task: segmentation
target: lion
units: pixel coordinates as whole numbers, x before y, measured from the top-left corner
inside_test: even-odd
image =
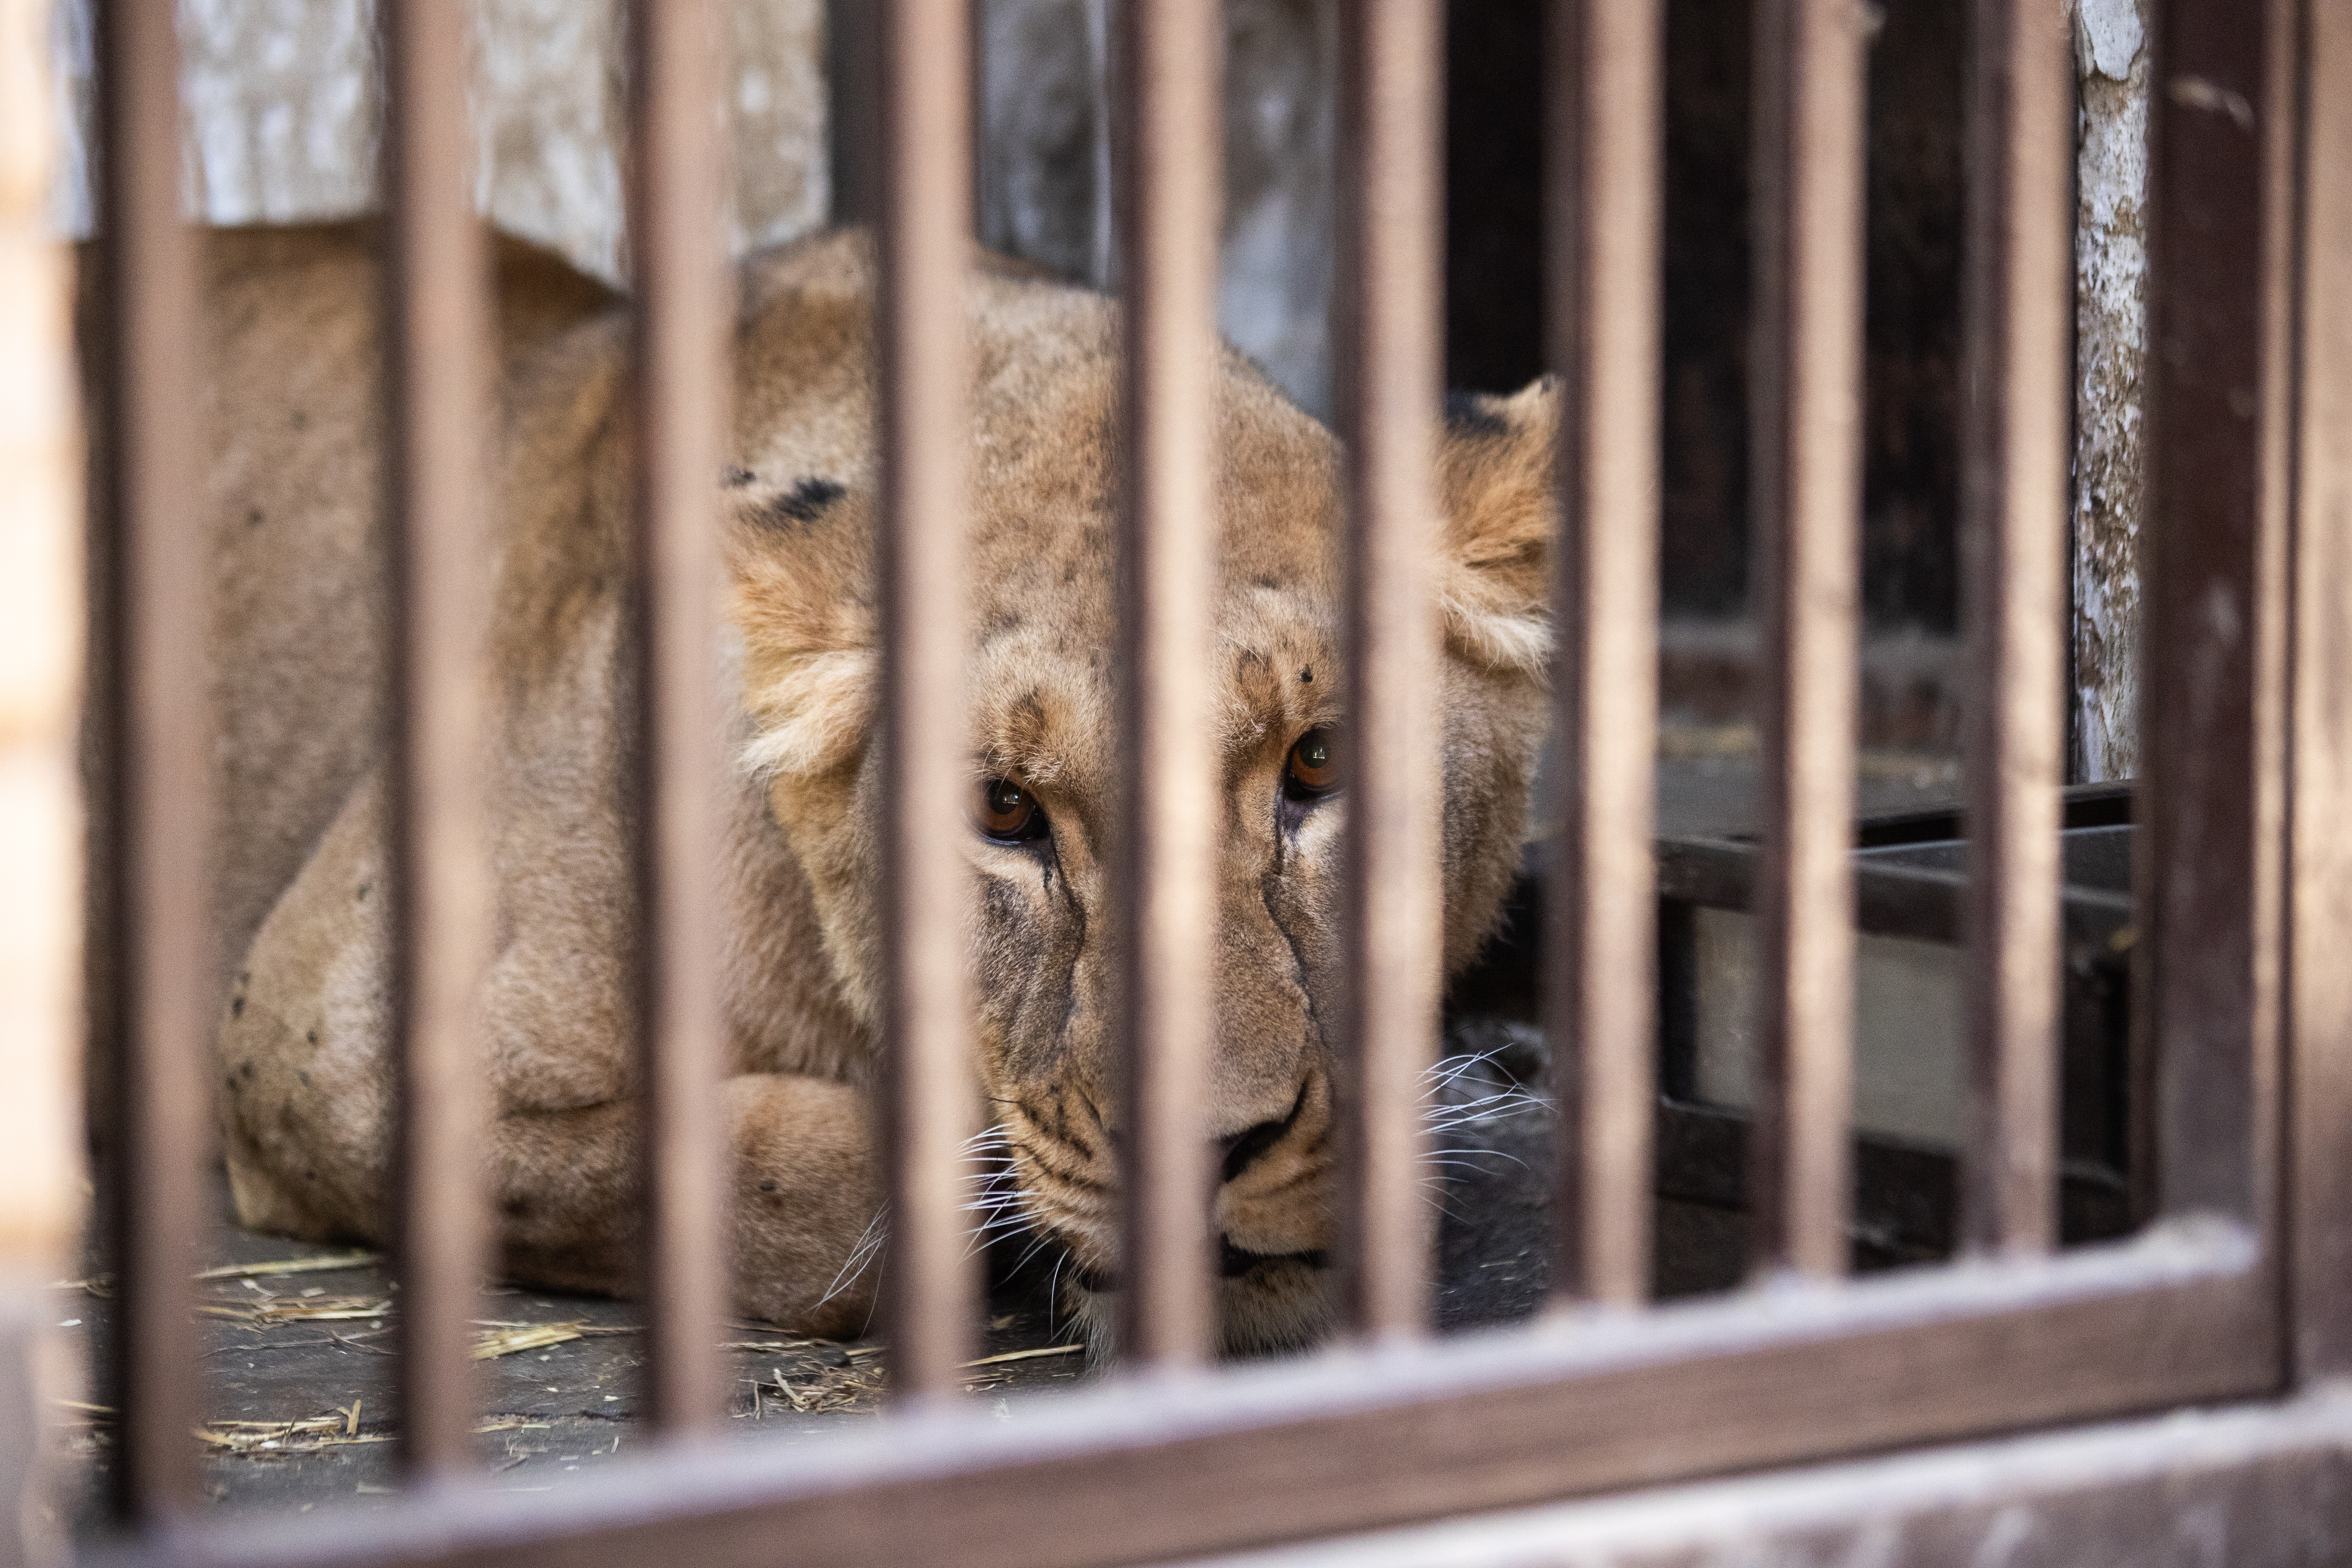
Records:
[[[217,649],[225,775],[224,970],[215,1099],[232,1193],[244,1226],[315,1240],[386,1236],[391,1091],[383,762],[378,748],[377,268],[362,231],[333,227],[211,239],[207,408],[215,432],[209,498],[222,541]],[[841,230],[756,255],[740,265],[723,502],[725,663],[736,752],[722,865],[730,1231],[734,1310],[813,1336],[856,1335],[873,1312],[883,1187],[872,1131],[881,975],[877,822],[887,765],[877,743],[875,264],[866,237]],[[629,1024],[635,930],[627,798],[625,308],[552,259],[502,241],[493,626],[486,651],[497,933],[479,1013],[490,1110],[483,1163],[504,1273],[540,1287],[628,1294],[636,1260],[637,1092]],[[1104,908],[1122,891],[1102,849],[1122,768],[1112,710],[1120,324],[1111,299],[984,256],[971,269],[971,820],[961,854],[974,893],[969,950],[993,1202],[1067,1253],[1066,1308],[1103,1326],[1117,1287],[1118,1108]],[[1338,887],[1344,814],[1339,444],[1231,349],[1216,368],[1216,655],[1210,668],[1223,782],[1199,806],[1218,823],[1215,1037],[1207,1139],[1218,1165],[1222,1342],[1234,1354],[1305,1346],[1331,1325]],[[1444,965],[1463,968],[1493,928],[1518,861],[1545,710],[1554,388],[1461,404],[1440,437]]]

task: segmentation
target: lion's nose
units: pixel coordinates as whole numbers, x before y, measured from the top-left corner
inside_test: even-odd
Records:
[[[1260,1122],[1238,1134],[1218,1141],[1223,1152],[1222,1180],[1229,1184],[1252,1166],[1275,1146],[1289,1129],[1290,1121],[1285,1120]]]
[[[1307,1086],[1302,1085],[1293,1104],[1283,1117],[1258,1122],[1235,1134],[1216,1141],[1223,1155],[1222,1180],[1230,1184],[1271,1152],[1297,1123],[1307,1101]]]

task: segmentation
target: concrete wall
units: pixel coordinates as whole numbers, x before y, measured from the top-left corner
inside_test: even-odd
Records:
[[[373,55],[373,0],[180,0],[189,211],[210,224],[283,223],[349,216],[374,205],[374,133],[381,97]],[[554,247],[585,269],[614,280],[625,271],[620,159],[624,86],[614,7],[583,0],[476,0],[478,190],[481,206],[503,229]],[[793,237],[823,225],[830,205],[821,0],[728,0],[736,64],[726,109],[734,155],[734,239],[738,250]],[[59,0],[53,26],[66,155],[50,200],[51,220],[70,235],[89,232],[88,160],[90,0]]]
[[[306,221],[364,213],[374,202],[373,134],[381,103],[372,49],[373,0],[181,0],[190,212],[213,225]],[[1333,0],[1228,0],[1227,203],[1220,306],[1223,329],[1312,409],[1328,405],[1326,302],[1330,280]],[[503,229],[549,245],[607,280],[625,273],[621,183],[622,82],[614,6],[592,0],[476,0],[480,205]],[[981,0],[979,229],[985,242],[1098,285],[1114,279],[1105,96],[1110,8],[1104,0]],[[739,252],[821,227],[832,207],[823,0],[730,0],[736,58],[728,113],[734,153],[734,242]],[[53,30],[65,158],[49,204],[53,223],[70,235],[89,232],[89,0],[59,0]]]

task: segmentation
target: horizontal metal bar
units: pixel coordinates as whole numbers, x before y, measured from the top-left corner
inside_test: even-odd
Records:
[[[2352,1540],[2352,1496],[2341,1486],[2344,1456],[2352,1447],[2352,1398],[2332,1384],[2289,1400],[2243,1402],[2181,1421],[2165,1415],[1806,1467],[1797,1474],[1769,1473],[1653,1489],[1622,1500],[1538,1507],[1165,1565],[1169,1568],[1432,1568],[1436,1565],[1885,1562],[1891,1542],[1904,1568],[1970,1568],[2016,1553],[2047,1563],[2151,1563],[2179,1561],[2187,1542],[2226,1542],[2229,1560],[2241,1564],[2304,1564],[2315,1542]]]
[[[1970,879],[1967,873],[1931,868],[1863,865],[1854,869],[1854,929],[1858,933],[1948,943],[1963,941]],[[1666,839],[1658,843],[1658,893],[1662,899],[1709,909],[1751,910],[1761,873],[1761,856],[1755,847],[1716,840]],[[2076,888],[2068,889],[2061,908],[2059,937],[2068,951],[2118,957],[2131,947],[2132,901],[2126,895]]]
[[[1958,1163],[1951,1154],[1903,1141],[1857,1133],[1853,1141],[1857,1196],[1853,1230],[1856,1238],[1884,1238],[1896,1252],[1949,1254],[1957,1242]],[[1746,1207],[1749,1117],[1735,1110],[1669,1100],[1657,1103],[1654,1191],[1659,1198],[1675,1198],[1735,1211]],[[2127,1184],[2101,1165],[2070,1164],[2061,1168],[2058,1182],[2062,1237],[2069,1246],[2119,1237],[2133,1229]]]
[[[2206,1224],[2030,1263],[1986,1263],[1786,1294],[1767,1313],[1740,1299],[1242,1371],[1176,1389],[1108,1386],[1040,1401],[1008,1421],[948,1411],[814,1446],[730,1445],[607,1467],[595,1489],[505,1498],[480,1494],[399,1502],[362,1517],[202,1524],[170,1543],[186,1568],[345,1568],[394,1564],[530,1568],[689,1558],[716,1567],[768,1563],[785,1541],[798,1567],[952,1562],[963,1568],[1099,1568],[1814,1458],[2270,1391],[2278,1380],[2271,1287],[2246,1231]],[[110,1568],[163,1563],[132,1552],[88,1557]]]

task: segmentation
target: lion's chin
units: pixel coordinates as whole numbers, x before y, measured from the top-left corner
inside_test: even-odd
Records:
[[[1336,1271],[1298,1256],[1266,1258],[1217,1282],[1223,1354],[1230,1358],[1280,1354],[1303,1351],[1328,1336],[1337,1325]],[[1064,1281],[1060,1309],[1085,1333],[1090,1365],[1107,1365],[1117,1354],[1118,1297],[1117,1289],[1092,1287],[1082,1277]]]

